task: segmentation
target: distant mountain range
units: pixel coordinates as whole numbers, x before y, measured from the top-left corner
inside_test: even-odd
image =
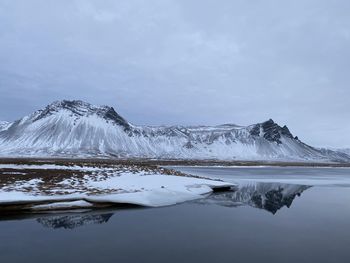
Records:
[[[272,120],[244,127],[231,124],[212,126],[138,126],[130,123],[109,106],[95,106],[82,101],[72,101],[65,100],[55,102],[42,109],[11,123],[7,122],[0,122],[0,156],[78,157],[147,158],[172,159],[200,159],[241,160],[321,161],[350,162],[350,157],[347,152],[319,149],[310,146],[304,143],[297,137],[293,136],[287,126],[280,126]]]

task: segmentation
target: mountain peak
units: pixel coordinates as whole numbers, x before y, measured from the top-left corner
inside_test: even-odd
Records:
[[[275,124],[274,120],[270,118],[270,119],[262,123],[265,124]]]
[[[130,126],[128,122],[115,111],[113,107],[107,106],[96,106],[86,102],[79,100],[62,100],[60,101],[56,101],[46,106],[43,110],[39,110],[37,117],[33,121],[33,122],[54,114],[62,110],[68,111],[73,115],[79,118],[84,116],[86,117],[95,114],[103,118],[114,122],[119,125],[121,125],[128,129]]]
[[[250,132],[252,136],[263,136],[266,140],[280,144],[282,143],[281,141],[281,137],[284,136],[289,138],[294,139],[293,135],[292,134],[287,126],[282,127],[276,123],[271,119],[267,121],[254,125]]]
[[[73,112],[76,111],[91,111],[102,108],[107,108],[107,106],[98,107],[86,102],[79,100],[62,100],[58,101],[55,101],[47,106],[46,109],[56,110],[63,109],[69,110]]]

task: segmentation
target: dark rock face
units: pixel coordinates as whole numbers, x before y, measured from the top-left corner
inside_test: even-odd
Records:
[[[288,127],[286,126],[287,125],[283,126],[281,130],[281,134],[285,136],[293,139],[293,136]]]
[[[185,148],[190,149],[194,148],[193,143],[192,145],[191,141],[188,141],[184,146]]]
[[[253,136],[262,136],[267,140],[271,142],[275,142],[279,144],[281,144],[281,137],[284,136],[293,139],[295,138],[293,136],[286,125],[282,127],[280,126],[271,119],[263,123],[255,125],[251,130],[250,133]]]
[[[274,122],[273,120],[269,120],[269,121],[262,123],[261,126],[264,133],[264,138],[268,140],[269,141],[280,143],[281,133],[281,131],[280,126],[275,123]]]
[[[124,127],[127,129],[130,129],[130,126],[127,121],[118,114],[117,113],[114,109],[113,107],[108,107],[105,113],[104,112],[104,117],[105,119],[114,121],[115,123]]]

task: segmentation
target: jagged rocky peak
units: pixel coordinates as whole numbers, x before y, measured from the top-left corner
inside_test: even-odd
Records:
[[[115,111],[113,107],[105,106],[96,106],[86,102],[79,100],[64,100],[60,101],[56,101],[52,103],[45,107],[45,109],[39,111],[38,115],[34,121],[41,119],[56,113],[61,110],[65,110],[69,111],[73,115],[77,117],[85,116],[89,116],[95,114],[109,121],[113,121],[113,122],[126,128],[130,127],[129,123]]]
[[[281,127],[271,119],[267,121],[259,124],[254,125],[250,132],[252,136],[257,136],[264,137],[266,140],[280,144],[282,143],[281,141],[281,137],[284,136],[289,138],[298,140],[298,138],[293,136],[288,127],[286,126]]]

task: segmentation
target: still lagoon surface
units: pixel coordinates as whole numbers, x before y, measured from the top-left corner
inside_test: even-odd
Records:
[[[233,192],[215,193],[204,199],[162,208],[142,208],[84,211],[71,213],[43,214],[20,216],[0,216],[0,262],[85,262],[257,262],[350,262],[350,169],[342,168],[298,168],[258,167],[254,168],[238,167],[176,167],[179,171],[239,183],[239,188]]]

